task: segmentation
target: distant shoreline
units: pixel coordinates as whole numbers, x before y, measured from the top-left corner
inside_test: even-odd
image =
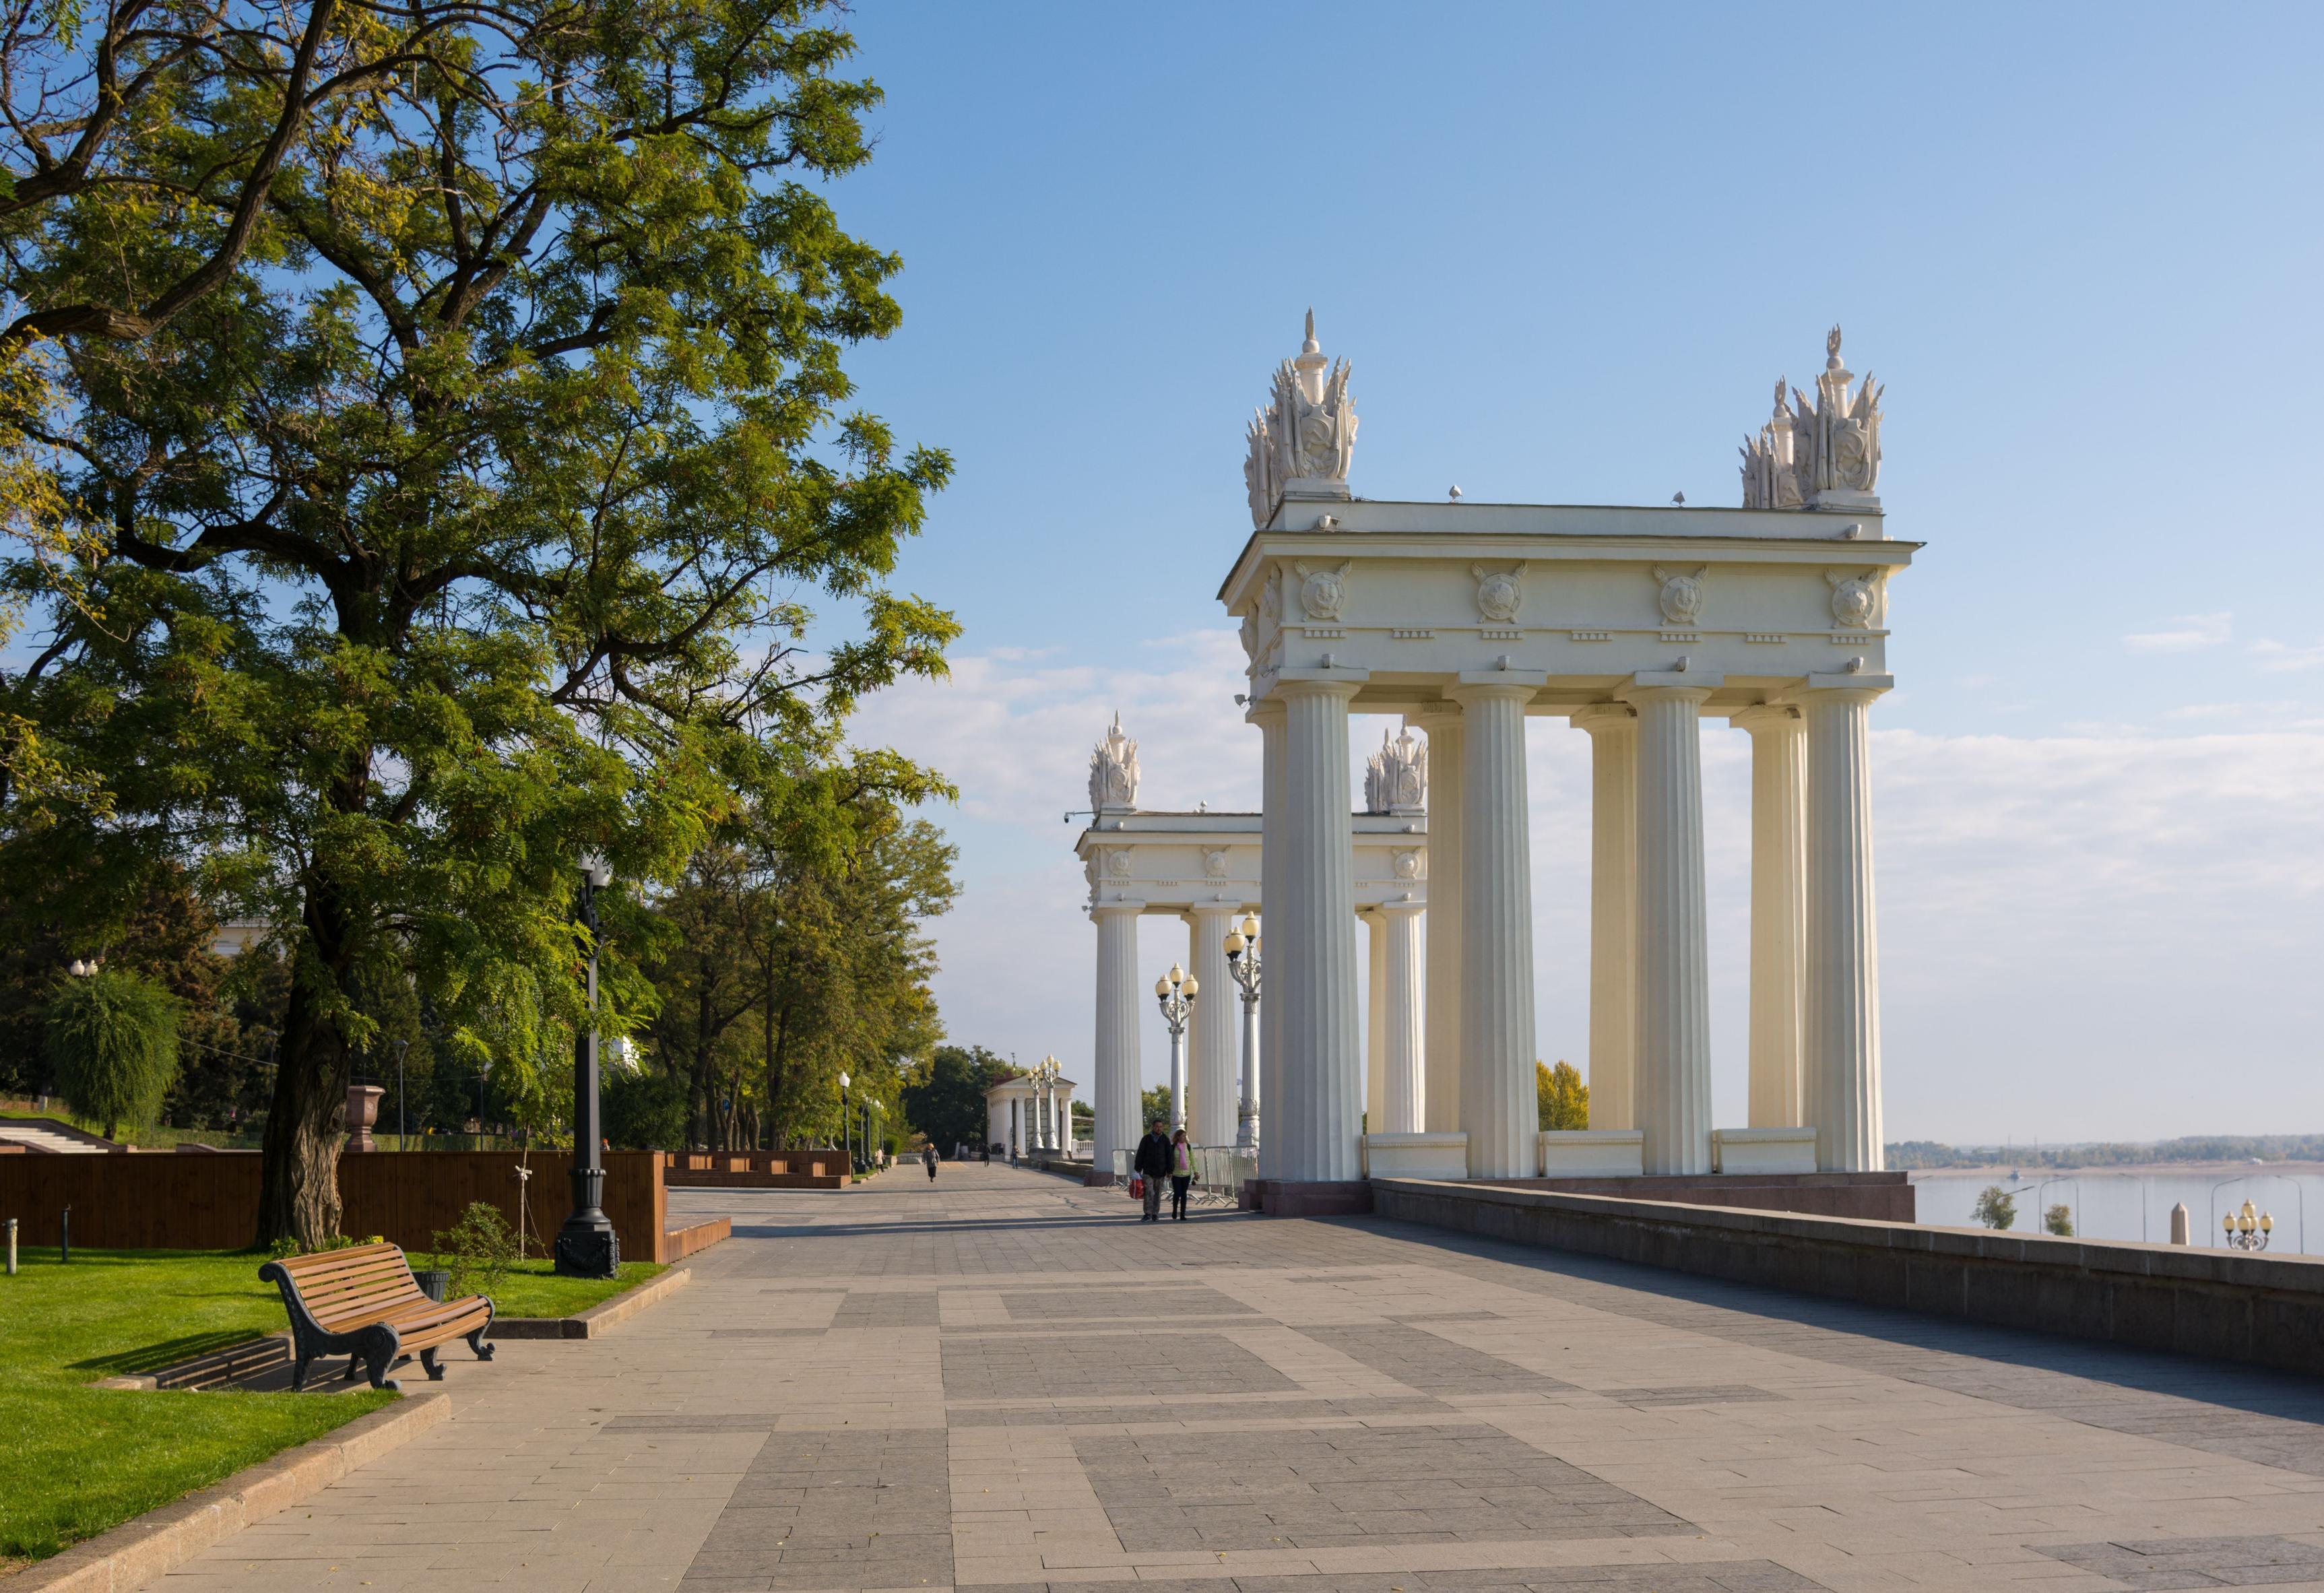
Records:
[[[1912,1180],[2006,1176],[2016,1172],[2023,1182],[2033,1183],[2036,1178],[2079,1174],[2089,1175],[2324,1175],[2324,1160],[2250,1162],[2224,1160],[2216,1162],[2176,1161],[2134,1164],[2097,1164],[2065,1165],[2045,1163],[2004,1161],[1977,1165],[1904,1169]]]

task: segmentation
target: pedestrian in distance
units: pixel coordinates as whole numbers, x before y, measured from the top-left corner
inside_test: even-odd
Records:
[[[1180,1127],[1174,1134],[1171,1146],[1171,1189],[1172,1216],[1174,1220],[1185,1220],[1189,1190],[1194,1174],[1192,1149],[1185,1129]]]
[[[1132,1170],[1143,1179],[1141,1221],[1158,1221],[1163,1182],[1169,1174],[1172,1163],[1171,1141],[1165,1135],[1163,1122],[1157,1119],[1149,1123],[1148,1132],[1136,1147]]]
[[[926,1147],[922,1157],[928,1179],[932,1183],[936,1180],[937,1169],[938,1156],[932,1143]]]

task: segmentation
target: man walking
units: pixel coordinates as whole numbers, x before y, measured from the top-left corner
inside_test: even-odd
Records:
[[[1136,1147],[1132,1166],[1134,1171],[1143,1177],[1143,1221],[1158,1221],[1164,1183],[1171,1172],[1171,1147],[1161,1119],[1149,1122],[1148,1132]]]

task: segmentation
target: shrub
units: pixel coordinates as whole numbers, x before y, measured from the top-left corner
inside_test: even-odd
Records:
[[[448,1298],[475,1294],[490,1297],[499,1290],[507,1273],[518,1259],[518,1238],[498,1209],[486,1202],[472,1202],[453,1228],[433,1235],[434,1266],[450,1273]]]
[[[2073,1237],[2075,1231],[2070,1207],[2062,1202],[2047,1207],[2043,1218],[2045,1230],[2052,1235],[2061,1237]]]
[[[49,1000],[43,1042],[60,1093],[76,1115],[102,1124],[106,1137],[114,1137],[121,1121],[149,1125],[157,1116],[164,1094],[178,1074],[179,1000],[158,985],[131,973],[101,970],[94,974],[66,978]]]

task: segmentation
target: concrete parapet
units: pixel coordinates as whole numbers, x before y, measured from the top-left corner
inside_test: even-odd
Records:
[[[1378,1215],[1444,1229],[1886,1307],[2315,1374],[2324,1371],[2324,1259],[2250,1255],[2164,1245],[2119,1243],[1621,1198],[1469,1183],[1380,1180],[1371,1185]]]

